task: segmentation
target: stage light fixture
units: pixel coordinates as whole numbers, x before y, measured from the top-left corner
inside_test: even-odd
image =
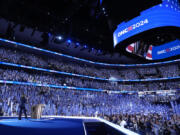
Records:
[[[63,38],[64,37],[60,36],[55,37],[59,40],[63,40]]]

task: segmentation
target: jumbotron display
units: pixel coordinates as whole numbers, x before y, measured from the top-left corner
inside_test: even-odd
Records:
[[[180,53],[180,41],[177,36],[178,34],[173,33],[172,30],[177,31],[179,31],[180,25],[180,5],[178,1],[179,0],[163,0],[161,4],[155,6],[142,12],[141,11],[141,15],[127,22],[125,22],[121,23],[115,31],[113,35],[114,43],[114,47],[119,47],[124,46],[124,43],[128,40],[135,38],[138,40],[136,41],[129,45],[129,44],[125,45],[127,46],[126,51],[140,56],[150,60],[155,60],[167,58],[172,56],[179,55]],[[166,31],[166,37],[172,37],[167,34],[169,34],[174,35],[172,36],[174,37],[169,40],[165,39],[164,34],[165,36],[164,31]],[[143,36],[141,35],[145,33],[149,35],[150,35],[149,39],[142,37]],[[167,30],[162,31],[165,28],[171,28],[171,33]],[[138,54],[135,52],[138,51]],[[161,32],[157,32],[157,31],[161,31]]]

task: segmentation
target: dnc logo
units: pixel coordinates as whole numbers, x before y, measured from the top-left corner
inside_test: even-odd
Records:
[[[180,50],[180,45],[177,45],[177,46],[170,48],[164,49],[160,51],[157,52],[158,55],[167,53],[178,50],[179,48]]]
[[[144,25],[149,23],[148,19],[143,20],[145,21],[141,21],[135,24],[134,24],[131,26],[125,29],[118,33],[118,37],[119,37],[129,32],[130,31],[140,27]]]

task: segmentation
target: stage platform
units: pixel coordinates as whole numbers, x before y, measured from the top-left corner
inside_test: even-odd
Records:
[[[19,121],[17,117],[0,117],[0,134],[3,135],[108,135],[126,135],[124,134],[138,135],[126,129],[118,129],[115,127],[111,126],[102,119],[98,118],[78,117],[51,117],[47,116],[49,117],[44,117],[40,119],[35,119],[27,118],[29,119],[21,118],[23,119]]]

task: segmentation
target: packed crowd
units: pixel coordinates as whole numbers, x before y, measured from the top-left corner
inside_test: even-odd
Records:
[[[54,115],[77,116],[95,116],[102,117],[119,125],[124,126],[128,128],[137,132],[142,133],[146,131],[147,120],[152,127],[151,131],[157,135],[159,134],[155,132],[164,132],[164,129],[172,130],[177,130],[180,123],[180,109],[175,119],[174,116],[175,114],[170,106],[166,104],[155,104],[152,102],[152,98],[142,98],[138,95],[134,95],[116,94],[104,92],[92,92],[86,91],[68,90],[51,88],[43,87],[39,87],[16,85],[8,85],[2,84],[0,87],[0,108],[2,107],[4,117],[5,116],[17,116],[19,110],[20,97],[25,93],[27,100],[27,104],[26,106],[28,115],[31,115],[31,109],[33,105],[40,104],[44,104],[43,115]],[[179,99],[180,95],[176,94],[177,95],[173,95],[174,100]],[[171,124],[174,127],[171,129]]]
[[[141,83],[125,84],[127,83],[116,83],[108,81],[101,81],[86,79],[77,77],[73,77],[58,75],[52,73],[36,72],[31,70],[13,69],[7,69],[0,68],[0,80],[18,81],[21,82],[29,82],[41,84],[49,84],[61,86],[70,86],[84,88],[90,88],[97,89],[121,91],[141,91],[160,90],[167,90],[171,89],[175,90],[180,88],[179,84],[180,84],[178,80],[169,81],[161,82],[162,83],[156,82],[147,82],[143,84]]]
[[[123,68],[118,68],[114,69],[99,67],[91,65],[87,65],[82,63],[81,64],[79,63],[63,61],[63,58],[57,57],[59,58],[51,58],[47,56],[42,56],[30,53],[25,53],[24,51],[9,49],[1,47],[0,50],[0,61],[8,62],[13,63],[31,66],[44,68],[48,69],[52,69],[60,71],[85,75],[109,79],[109,78],[113,77],[117,79],[135,79],[152,78],[171,77],[175,77],[180,75],[180,68],[179,64],[167,65],[155,67],[137,68],[129,68],[131,69]]]
[[[104,116],[105,119],[126,128],[130,129],[130,130],[140,134],[141,135],[179,135],[180,133],[180,116],[175,114],[170,116],[167,118],[166,119],[163,115],[155,114],[157,113],[154,113],[146,115],[142,114],[123,114],[108,116]]]
[[[171,106],[164,103],[168,103],[171,101],[175,101],[180,98],[180,94],[172,95],[148,95],[144,96],[136,95],[129,95],[105,92],[98,92],[82,91],[50,88],[46,87],[39,87],[20,85],[12,85],[0,84],[0,116],[17,116],[19,111],[20,97],[25,94],[28,102],[26,106],[28,115],[31,115],[32,106],[38,104],[44,104],[43,115],[53,115],[76,116],[98,116],[106,119],[114,123],[143,135],[145,134],[149,135],[153,134],[158,135],[180,135],[180,109],[176,113]],[[118,79],[139,79],[152,78],[173,77],[180,76],[180,64],[164,65],[156,67],[136,68],[116,68],[112,69],[108,68],[87,65],[83,63],[79,64],[65,61],[61,57],[53,58],[46,56],[42,56],[14,49],[0,47],[0,61],[50,69],[79,74],[104,78],[109,78],[114,77]],[[0,80],[7,80],[29,82],[33,82],[43,84],[49,84],[80,87],[85,88],[90,88],[110,90],[124,90],[128,91],[135,90],[142,91],[180,89],[180,80],[155,82],[135,83],[131,84],[127,83],[122,83],[92,80],[84,78],[72,77],[33,71],[16,69],[0,68]],[[179,102],[176,107],[180,108]]]
[[[25,94],[28,101],[26,106],[28,115],[31,115],[32,106],[38,104],[44,104],[43,115],[54,115],[77,116],[97,116],[102,117],[114,123],[132,130],[141,134],[153,134],[157,135],[162,134],[164,135],[169,134],[179,134],[180,124],[180,109],[176,113],[171,106],[167,104],[180,98],[180,94],[170,95],[138,95],[136,94],[132,95],[112,93],[108,91],[142,91],[180,89],[180,80],[147,82],[141,83],[119,83],[113,80],[111,81],[101,81],[79,77],[67,76],[58,74],[48,73],[32,70],[22,69],[18,68],[1,66],[0,71],[0,80],[5,80],[25,82],[31,82],[41,84],[50,84],[64,86],[71,86],[85,88],[102,89],[107,90],[107,92],[99,92],[81,91],[65,89],[60,89],[45,87],[40,87],[20,85],[14,85],[0,84],[0,115],[9,116],[17,116],[19,111],[20,96]],[[132,79],[158,78],[165,77],[175,77],[180,75],[180,66],[178,63],[170,65],[164,65],[156,67],[132,68],[107,68],[83,64],[84,63],[66,62],[61,57],[56,58],[24,52],[19,50],[0,47],[0,61],[50,69],[67,72],[103,78]],[[176,107],[180,108],[179,101]]]
[[[30,112],[30,106],[39,103],[48,105],[45,107],[44,114],[51,115],[82,115],[93,116],[97,110],[99,114],[108,115],[112,115],[124,113],[134,114],[139,113],[147,114],[152,113],[157,113],[160,115],[168,116],[171,111],[169,107],[165,105],[157,105],[151,104],[152,101],[147,98],[140,98],[136,95],[128,95],[124,96],[120,94],[117,94],[102,92],[76,91],[77,90],[67,90],[51,88],[43,87],[26,86],[16,85],[1,85],[0,89],[1,89],[0,93],[4,108],[4,112],[9,112],[8,116],[9,115],[13,115],[13,112],[17,113],[17,106],[19,102],[20,98],[23,92],[27,96],[28,100],[28,112]],[[179,95],[172,95],[178,98],[179,98]],[[63,108],[61,107],[66,106]]]

